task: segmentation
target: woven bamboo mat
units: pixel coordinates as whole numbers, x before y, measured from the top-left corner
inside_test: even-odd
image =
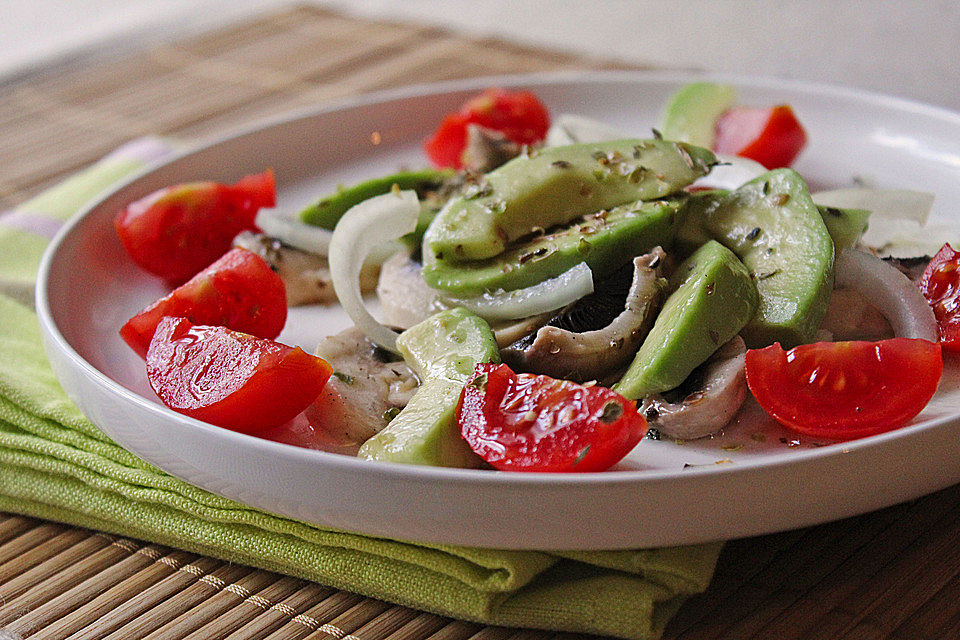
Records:
[[[403,85],[485,75],[565,69],[613,68],[617,65],[513,46],[501,42],[470,40],[436,29],[358,20],[303,6],[192,39],[161,45],[130,55],[76,63],[0,87],[0,211],[100,157],[125,141],[145,134],[166,134],[192,140],[211,138],[238,125],[343,96]]]
[[[212,137],[248,121],[333,98],[404,84],[490,74],[577,68],[612,68],[618,65],[487,41],[470,40],[434,29],[355,20],[312,8],[294,8],[212,33],[119,56],[88,58],[0,87],[0,210],[10,207],[130,139],[145,134],[171,135],[191,139]],[[480,626],[439,617],[296,579],[167,548],[49,522],[0,513],[0,638],[200,640],[214,639],[461,640],[570,640],[575,636]],[[960,489],[955,488],[872,514],[812,528],[728,543],[709,592],[688,602],[664,635],[670,640],[959,639],[960,627]]]

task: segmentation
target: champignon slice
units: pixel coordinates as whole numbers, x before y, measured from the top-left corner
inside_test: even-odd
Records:
[[[399,251],[385,261],[381,268],[379,281],[376,290],[381,304],[382,316],[386,324],[402,329],[407,329],[430,316],[450,307],[439,299],[436,292],[428,286],[421,276],[422,266],[413,260],[407,251]]]
[[[503,323],[491,325],[495,339],[499,348],[503,348],[513,344],[525,338],[543,326],[551,319],[553,312],[549,312],[534,316],[514,321],[507,321]]]
[[[285,284],[288,307],[316,303],[329,304],[337,301],[332,282],[327,258],[299,250],[284,244],[278,240],[262,234],[245,231],[234,237],[233,245],[257,253],[279,275]],[[365,265],[360,274],[361,291],[371,291],[376,285],[378,269],[373,266]]]
[[[694,391],[683,390],[684,397],[675,402],[668,401],[662,394],[655,394],[644,399],[641,405],[641,411],[647,418],[651,427],[659,430],[661,434],[678,439],[697,439],[717,432],[730,421],[739,409],[747,395],[747,388],[745,376],[745,344],[738,335],[721,347],[691,378],[699,377],[702,381]]]
[[[469,124],[467,128],[466,145],[462,154],[463,167],[469,171],[480,173],[486,173],[495,169],[510,160],[520,155],[522,149],[521,145],[508,139],[502,132],[475,124]]]
[[[918,282],[925,269],[932,259],[930,255],[904,258],[892,257],[881,258],[905,274],[911,281]]]
[[[317,400],[306,413],[311,426],[320,431],[341,451],[355,452],[361,444],[384,428],[395,415],[405,406],[419,385],[418,379],[404,362],[395,360],[392,355],[375,346],[355,327],[326,338],[317,345],[316,354],[328,362],[334,371]]]
[[[820,338],[827,341],[840,341],[861,340],[874,341],[894,337],[894,332],[884,315],[859,291],[849,288],[838,287],[833,290],[827,310],[820,326]]]
[[[621,367],[634,355],[648,332],[655,314],[661,303],[664,283],[660,274],[667,255],[658,247],[648,254],[634,259],[630,286],[620,312],[599,329],[578,331],[561,327],[572,316],[585,316],[591,320],[603,313],[602,307],[610,296],[599,288],[597,292],[580,300],[539,330],[532,339],[519,341],[501,351],[502,359],[516,369],[579,381],[599,379],[612,370]]]

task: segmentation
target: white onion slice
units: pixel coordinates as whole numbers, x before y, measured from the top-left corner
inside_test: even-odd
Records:
[[[584,263],[580,263],[569,270],[555,277],[526,288],[509,291],[500,291],[473,296],[456,297],[443,295],[442,299],[450,304],[468,309],[486,320],[504,320],[524,318],[559,309],[593,292],[592,270]]]
[[[938,342],[938,329],[933,311],[915,283],[892,265],[870,254],[854,249],[846,249],[837,256],[835,264],[835,286],[854,289],[862,294],[887,318],[897,337],[920,338],[934,342]]]
[[[287,217],[270,210],[261,210],[256,216],[256,223],[267,236],[278,239],[285,244],[305,252],[325,257],[329,255],[329,246],[333,233],[332,231],[304,223],[298,220]],[[365,260],[366,265],[380,265],[388,258],[399,250],[402,246],[395,240],[372,250]]]
[[[871,225],[878,218],[903,219],[911,220],[922,226],[926,223],[934,201],[934,195],[930,193],[910,190],[855,188],[857,187],[818,192],[811,195],[817,205],[840,208],[863,209],[871,211]]]
[[[871,217],[870,225],[861,239],[861,244],[872,248],[882,257],[908,258],[922,256],[932,256],[948,241],[955,247],[960,239],[960,229],[956,224],[938,220],[932,221],[925,225],[921,226],[910,220],[891,220],[879,219],[873,222]]]
[[[265,234],[299,250],[323,256],[327,256],[329,252],[329,246],[332,235],[331,231],[283,216],[271,210],[260,210],[256,218],[256,224]]]
[[[722,164],[716,165],[711,169],[710,173],[694,182],[692,186],[716,189],[734,190],[753,179],[767,172],[766,168],[758,162],[742,157],[717,154],[717,158]]]
[[[396,339],[399,334],[378,322],[364,306],[359,283],[359,274],[366,258],[371,252],[391,243],[397,238],[415,229],[420,209],[416,193],[410,190],[379,195],[359,203],[347,211],[339,221],[330,241],[329,261],[333,286],[341,305],[359,329],[374,343],[393,352],[397,352]]]
[[[910,257],[934,254],[945,241],[956,241],[958,236],[954,225],[936,224],[927,224],[934,198],[933,194],[918,191],[860,188],[847,188],[813,194],[814,201],[818,204],[831,207],[867,209],[871,212],[868,228],[861,239],[861,244],[874,248],[882,256]]]
[[[605,123],[583,116],[568,114],[561,114],[554,121],[548,130],[545,140],[545,146],[550,147],[564,146],[573,144],[612,141],[625,139],[631,136]]]

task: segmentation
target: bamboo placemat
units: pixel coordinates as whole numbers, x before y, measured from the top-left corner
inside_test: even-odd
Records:
[[[212,33],[120,56],[89,58],[3,85],[0,95],[0,210],[9,208],[134,137],[151,133],[193,139],[212,137],[249,121],[333,98],[405,84],[480,75],[560,69],[614,68],[620,65],[488,41],[472,40],[434,29],[352,19],[309,7],[299,6]],[[573,635],[488,627],[447,619],[296,579],[159,546],[49,522],[0,513],[0,638],[200,640],[216,639],[457,640],[572,640]],[[811,528],[728,543],[709,591],[687,603],[664,634],[669,640],[960,639],[960,488],[953,488],[872,514]]]

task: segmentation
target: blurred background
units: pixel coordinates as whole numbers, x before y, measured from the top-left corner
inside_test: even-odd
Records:
[[[313,3],[353,15],[442,26],[464,34],[499,37],[514,42],[661,68],[699,69],[817,81],[866,88],[960,110],[960,3],[953,0],[880,0],[845,2],[833,0],[491,0],[486,2],[451,0],[322,0]],[[0,0],[0,81],[36,72],[44,67],[83,56],[102,55],[215,28],[268,9],[294,4],[273,0]]]

